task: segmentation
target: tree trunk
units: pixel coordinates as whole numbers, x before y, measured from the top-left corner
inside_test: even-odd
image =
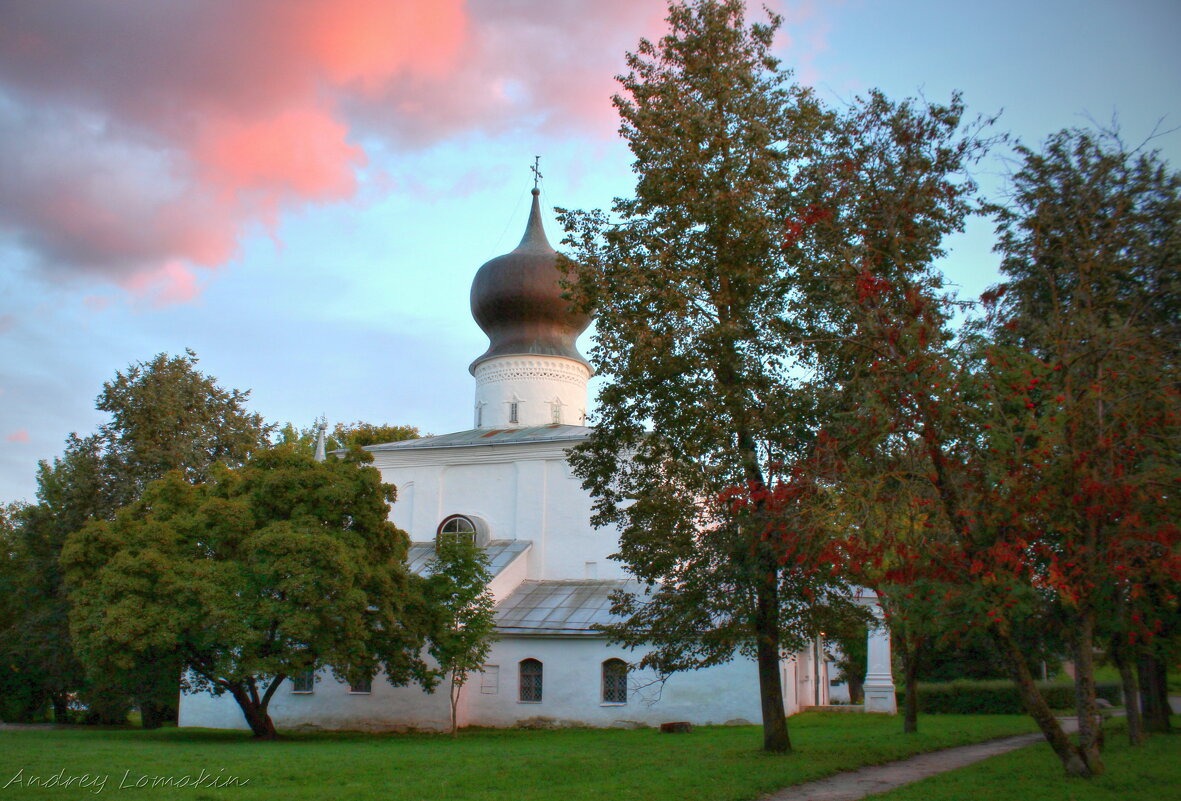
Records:
[[[847,684],[849,689],[850,701],[851,704],[862,704],[864,701],[863,680],[861,674],[852,674],[847,676]]]
[[[453,672],[451,676],[450,691],[451,732],[453,738],[457,737],[458,726],[457,725],[457,707],[463,684],[457,684],[456,679],[456,674]]]
[[[1102,717],[1097,706],[1094,679],[1094,616],[1088,612],[1082,612],[1075,638],[1075,688],[1078,725],[1079,750],[1093,776],[1102,775],[1104,768],[1100,752],[1102,742]]]
[[[229,688],[232,695],[242,710],[245,718],[255,738],[267,740],[273,740],[277,738],[277,732],[267,710],[274,689],[283,678],[277,678],[263,697],[259,698],[256,689],[253,685],[237,684]]]
[[[904,721],[903,733],[917,733],[918,698],[917,679],[917,669],[918,661],[914,646],[905,649],[902,656],[905,688]]]
[[[67,694],[63,693],[55,693],[51,698],[54,723],[59,724],[70,723],[69,708],[69,699]]]
[[[161,727],[166,718],[166,713],[152,699],[144,698],[137,701],[141,716],[141,727],[145,729],[156,729]]]
[[[1067,775],[1085,777],[1091,776],[1090,769],[1079,750],[1071,742],[1036,686],[1021,649],[1010,635],[994,626],[989,630],[999,647],[1027,711],[1038,725],[1045,738],[1059,758]]]
[[[1117,635],[1113,642],[1111,652],[1116,665],[1119,671],[1122,685],[1127,722],[1129,743],[1133,746],[1143,745],[1145,738],[1143,720],[1141,716],[1139,690],[1131,659],[1125,647],[1119,644]]]
[[[1139,679],[1143,713],[1144,730],[1149,733],[1172,733],[1167,685],[1167,676],[1163,664],[1156,654],[1147,652],[1139,660]]]
[[[785,713],[780,669],[779,646],[779,621],[777,571],[772,569],[769,580],[758,583],[756,590],[755,631],[760,694],[764,739],[763,750],[772,753],[786,753],[791,751],[791,747]]]

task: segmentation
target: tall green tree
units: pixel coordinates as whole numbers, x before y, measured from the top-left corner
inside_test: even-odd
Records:
[[[374,675],[380,670],[393,685],[415,680],[432,687],[435,677],[419,657],[429,621],[421,579],[409,573],[405,562],[409,538],[386,519],[393,489],[381,482],[379,472],[352,459],[316,461],[287,447],[256,452],[241,468],[211,467],[207,483],[193,485],[177,470],[149,486],[140,500],[121,510],[112,521],[94,521],[69,537],[61,555],[73,603],[70,615],[71,632],[83,661],[113,672],[134,672],[163,660],[183,668],[187,690],[232,695],[256,737],[272,739],[276,732],[268,711],[270,699],[285,679],[304,670],[328,667],[340,678]]]
[[[487,556],[475,543],[454,536],[439,538],[435,555],[428,564],[427,594],[434,612],[439,618],[428,639],[428,651],[438,664],[438,668],[448,683],[452,736],[457,736],[458,722],[457,711],[462,692],[471,674],[483,666],[492,645],[495,625],[494,599],[487,587],[492,578]]]
[[[154,726],[176,714],[180,672],[164,661],[154,668],[145,665],[139,674],[99,675],[75,658],[67,622],[70,602],[63,583],[58,558],[65,539],[91,520],[111,520],[117,509],[138,499],[146,485],[170,470],[180,470],[189,481],[203,480],[213,463],[241,464],[251,452],[266,445],[269,430],[260,417],[244,408],[249,392],[224,389],[197,369],[197,356],[189,350],[182,356],[159,355],[149,361],[132,364],[103,387],[95,405],[112,416],[96,433],[86,437],[71,435],[61,458],[39,464],[37,479],[37,502],[14,518],[27,565],[15,597],[20,599],[5,639],[9,649],[20,649],[20,660],[52,700],[57,718],[66,719],[66,699],[76,695],[99,720],[116,719],[126,710],[122,698],[134,697],[145,726]]]
[[[844,587],[817,568],[817,549],[805,509],[818,490],[794,469],[808,458],[815,438],[818,395],[791,372],[800,359],[793,253],[784,250],[784,209],[793,206],[793,170],[815,152],[830,118],[808,90],[794,85],[769,52],[781,18],[747,25],[740,0],[672,3],[668,16],[670,32],[657,43],[641,40],[620,80],[624,91],[613,99],[634,158],[635,197],[615,200],[613,218],[602,212],[559,212],[579,265],[570,283],[574,302],[597,316],[597,334],[592,356],[599,374],[605,376],[594,434],[572,452],[571,463],[595,498],[594,523],[621,529],[620,557],[649,590],[645,598],[618,598],[626,623],[609,630],[622,643],[650,649],[641,663],[665,672],[718,664],[744,651],[757,660],[765,751],[790,751],[781,680],[780,660],[805,646],[825,627],[824,609],[844,608]]]

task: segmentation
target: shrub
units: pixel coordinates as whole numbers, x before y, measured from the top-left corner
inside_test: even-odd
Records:
[[[1025,712],[1016,686],[1006,680],[980,681],[961,680],[943,683],[919,683],[919,712],[933,714],[1021,714]],[[1050,707],[1054,709],[1073,709],[1074,703],[1074,685],[1054,682],[1039,682],[1038,686]],[[1105,682],[1096,684],[1097,695],[1116,705],[1122,704],[1122,687],[1118,683]],[[899,688],[898,701],[900,707],[904,701],[905,692]]]

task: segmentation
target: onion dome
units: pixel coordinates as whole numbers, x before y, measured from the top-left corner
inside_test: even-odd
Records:
[[[472,315],[490,340],[490,347],[469,367],[473,373],[478,365],[492,358],[513,355],[534,355],[562,357],[590,366],[576,349],[576,339],[589,325],[590,317],[573,309],[569,301],[563,298],[560,282],[564,275],[557,265],[559,255],[549,244],[542,226],[538,189],[534,187],[530,216],[520,244],[510,253],[491,259],[480,268],[473,281],[470,297]]]

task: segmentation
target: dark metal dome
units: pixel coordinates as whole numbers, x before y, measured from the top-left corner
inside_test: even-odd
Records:
[[[562,274],[557,265],[558,255],[547,241],[542,225],[538,189],[534,188],[531,211],[525,232],[519,245],[510,253],[491,259],[480,268],[473,281],[470,298],[473,317],[490,339],[490,346],[469,368],[473,372],[480,363],[495,357],[511,355],[540,355],[564,357],[590,366],[576,349],[576,339],[590,323],[590,317],[575,311],[562,296],[563,291],[559,284]]]

